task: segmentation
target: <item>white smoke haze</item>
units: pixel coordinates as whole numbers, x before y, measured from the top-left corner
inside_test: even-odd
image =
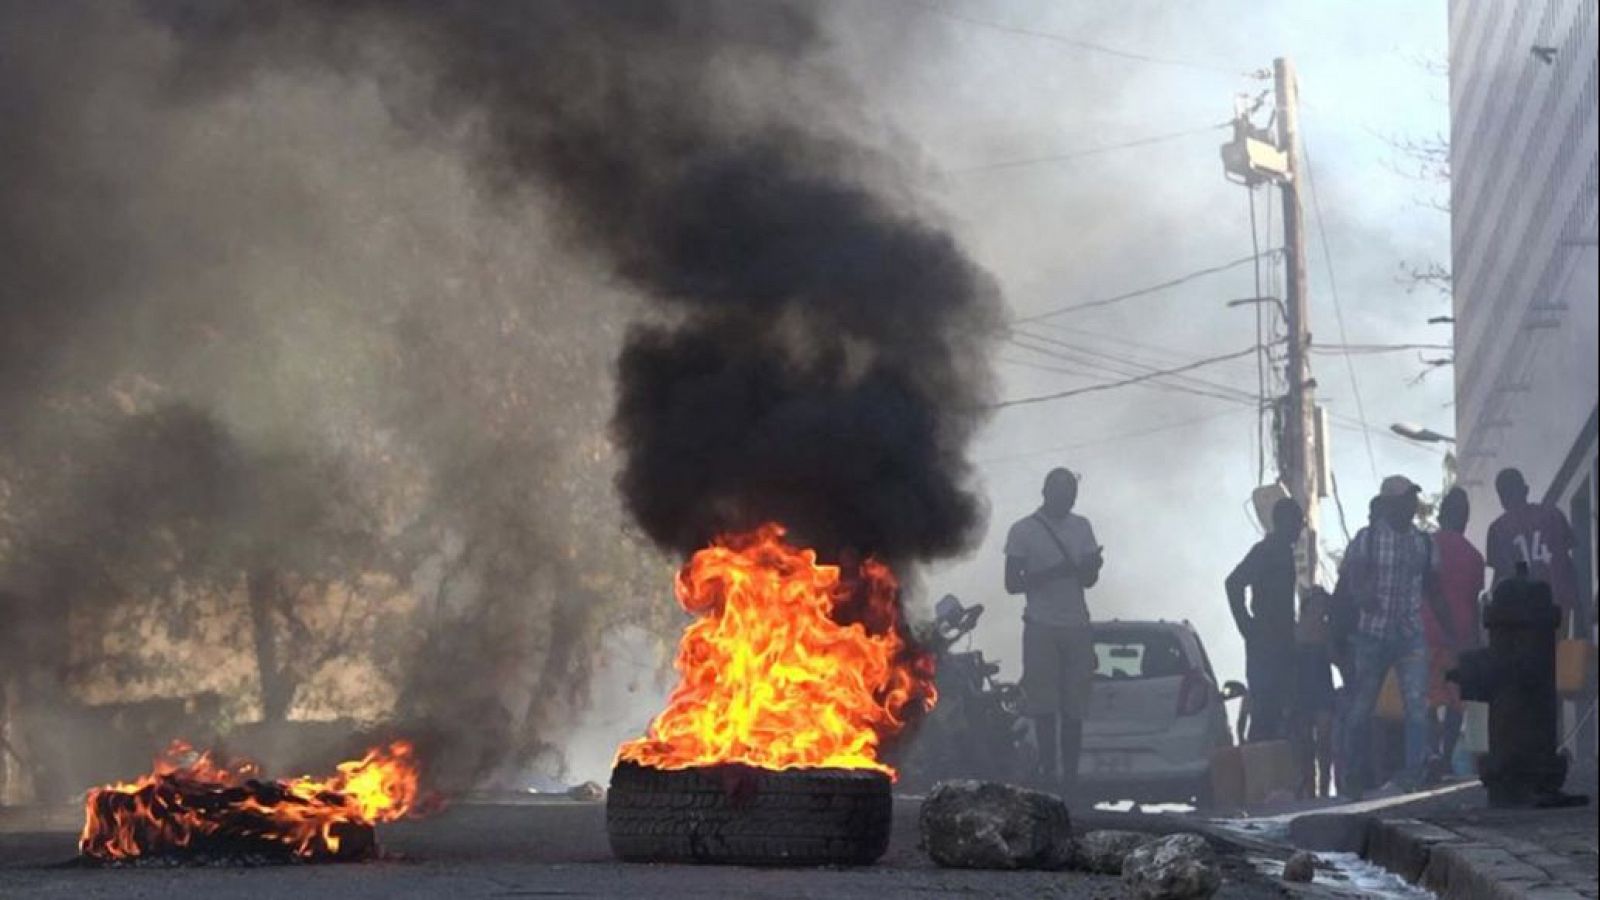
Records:
[[[1251,254],[1246,190],[1224,181],[1217,148],[1229,135],[1224,129],[1057,162],[997,167],[1221,124],[1230,118],[1234,94],[1256,95],[1272,83],[1245,76],[1284,54],[1296,60],[1301,81],[1303,125],[1350,343],[1448,343],[1449,331],[1424,321],[1449,311],[1448,300],[1395,282],[1400,260],[1449,260],[1449,216],[1415,202],[1438,189],[1399,177],[1386,136],[1448,133],[1447,85],[1420,63],[1445,58],[1445,4],[1287,4],[1271,7],[1219,0],[1192,2],[906,2],[846,5],[834,33],[847,71],[869,72],[873,104],[891,111],[963,241],[999,282],[1013,315],[1026,316],[1130,291]],[[1095,617],[1190,619],[1199,629],[1220,678],[1243,678],[1243,648],[1227,610],[1221,581],[1260,533],[1246,505],[1257,474],[1255,417],[1248,407],[1176,391],[1156,383],[998,412],[972,450],[992,510],[983,541],[965,559],[934,567],[922,576],[925,600],[950,592],[988,608],[974,641],[1014,679],[1020,672],[1021,602],[1001,590],[1003,541],[1009,524],[1037,507],[1043,475],[1058,464],[1083,474],[1080,504],[1106,548],[1107,568],[1088,600]],[[1355,358],[1376,465],[1369,461],[1345,364],[1337,354],[1313,357],[1320,402],[1336,414],[1332,458],[1352,531],[1383,475],[1401,471],[1431,489],[1442,478],[1440,453],[1384,434],[1394,421],[1449,422],[1450,369],[1408,388],[1420,368],[1413,352]],[[1087,350],[1164,368],[1246,348],[1255,342],[1255,315],[1223,304],[1256,293],[1250,265],[1152,295],[1051,320],[1052,327],[1026,329]],[[1003,344],[997,352],[1002,398],[1043,394],[1122,377],[1061,359]],[[1317,344],[1341,343],[1318,228],[1309,236],[1312,331]],[[1191,373],[1255,395],[1257,373],[1249,357]],[[1191,66],[1133,60],[1003,29],[1040,32]],[[1344,543],[1332,498],[1323,502],[1322,538],[1332,551]],[[1265,228],[1268,200],[1262,195],[1256,211]],[[1272,194],[1272,228],[1282,220]]]
[[[618,740],[638,732],[665,694],[660,669],[681,621],[669,594],[672,564],[632,525],[613,484],[621,462],[610,433],[617,359],[629,323],[650,312],[636,285],[570,238],[571,214],[545,185],[484,180],[485,120],[478,114],[412,122],[403,57],[336,66],[245,66],[219,91],[173,80],[185,48],[135,4],[0,4],[0,98],[23,134],[0,164],[11,199],[0,204],[1,339],[0,582],[40,652],[3,671],[43,710],[65,694],[100,703],[210,690],[226,697],[223,718],[250,722],[264,714],[251,614],[265,608],[290,692],[287,717],[380,720],[395,715],[478,733],[448,751],[459,781],[515,786],[531,772],[600,780]],[[757,56],[718,88],[723,122],[792,118],[857,145],[842,173],[910,214],[938,209],[1016,315],[1116,293],[1250,253],[1243,191],[1221,181],[1220,132],[1056,164],[970,173],[967,168],[1098,146],[1224,121],[1234,92],[1263,85],[1227,74],[1131,62],[938,17],[928,7],[1244,72],[1284,52],[1300,56],[1307,124],[1351,342],[1438,340],[1419,323],[1440,310],[1392,283],[1397,260],[1445,255],[1448,220],[1410,205],[1411,187],[1380,169],[1380,132],[1443,114],[1422,90],[1395,91],[1410,49],[1443,46],[1443,8],[1410,10],[1385,33],[1356,14],[1247,4],[819,3],[818,35],[803,66]],[[989,516],[963,560],[905,572],[919,604],[948,590],[990,607],[977,644],[1017,674],[1021,605],[1000,592],[1000,543],[1009,522],[1033,509],[1043,472],[1063,464],[1085,474],[1082,504],[1107,548],[1107,575],[1090,599],[1096,615],[1195,620],[1223,678],[1243,670],[1219,585],[1256,535],[1243,507],[1255,475],[1253,415],[1241,406],[1143,387],[998,413],[970,449]],[[1071,343],[1169,364],[1244,348],[1254,340],[1253,315],[1221,304],[1254,291],[1248,268],[1061,322]],[[229,484],[228,501],[84,518],[105,500],[83,488],[147,467],[104,448],[148,450],[190,429],[208,435],[207,452],[177,457],[148,489]],[[1398,389],[1415,368],[1406,355],[1361,361],[1368,421],[1439,420],[1447,380]],[[998,397],[1051,392],[1086,380],[1037,366],[1075,366],[1000,344]],[[1339,430],[1334,456],[1353,526],[1375,486],[1359,433]],[[1431,484],[1438,458],[1376,438],[1377,465]],[[253,606],[245,573],[269,545],[293,560]],[[1315,360],[1329,406],[1356,415],[1340,359]],[[1312,287],[1318,340],[1337,341],[1318,247]],[[190,559],[175,541],[227,527],[245,536]],[[1197,373],[1253,392],[1256,372],[1247,360]],[[88,547],[105,579],[64,579],[57,565]],[[58,613],[71,610],[73,660],[61,667]],[[185,579],[150,573],[177,558]],[[1330,503],[1322,533],[1338,533]]]
[[[30,758],[43,765],[82,732],[29,727],[77,701],[102,704],[217,692],[222,724],[272,718],[382,721],[398,715],[451,746],[438,774],[444,783],[516,778],[529,766],[560,769],[560,749],[548,738],[578,714],[603,634],[611,627],[671,628],[670,561],[650,550],[627,523],[611,485],[617,462],[608,435],[615,351],[637,303],[600,267],[558,245],[537,195],[507,204],[475,184],[457,134],[421,141],[395,124],[374,83],[315,71],[259,72],[246,89],[175,103],[168,85],[175,47],[131,6],[87,4],[69,7],[6,6],[6,100],[28,126],[6,161],[10,198],[4,205],[7,280],[0,561],[10,632],[4,669]],[[51,800],[118,773],[92,761],[37,775]],[[282,709],[268,711],[255,658],[263,631],[274,646]],[[280,564],[283,584],[254,603],[245,569]]]

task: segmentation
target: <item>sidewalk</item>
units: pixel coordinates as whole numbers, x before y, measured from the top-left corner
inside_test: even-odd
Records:
[[[1445,900],[1596,900],[1600,895],[1597,879],[1597,815],[1595,806],[1555,810],[1489,810],[1484,790],[1476,784],[1459,789],[1417,797],[1391,798],[1393,802],[1359,809],[1335,809],[1299,817],[1290,823],[1290,836],[1297,844],[1315,850],[1355,852],[1431,890]],[[1593,771],[1570,778],[1566,790],[1595,797],[1595,777]]]

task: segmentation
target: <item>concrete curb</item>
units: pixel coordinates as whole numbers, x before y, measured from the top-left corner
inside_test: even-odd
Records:
[[[1443,900],[1588,900],[1594,895],[1575,889],[1567,875],[1572,866],[1565,858],[1532,844],[1485,833],[1468,835],[1417,819],[1382,819],[1367,815],[1320,814],[1301,817],[1291,822],[1290,832],[1293,843],[1315,851],[1360,853],[1364,858],[1436,893]]]

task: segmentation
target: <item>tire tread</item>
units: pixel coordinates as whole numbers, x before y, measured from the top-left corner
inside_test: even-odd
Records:
[[[607,828],[613,852],[624,861],[800,866],[866,865],[885,853],[893,820],[889,779],[880,773],[837,770],[800,770],[770,771],[734,766],[664,771],[622,762],[615,770],[607,797]]]

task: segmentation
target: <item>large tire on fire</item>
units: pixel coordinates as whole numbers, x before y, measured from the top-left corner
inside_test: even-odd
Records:
[[[880,772],[831,769],[772,771],[732,765],[665,771],[623,761],[613,771],[606,812],[608,834],[613,853],[623,861],[779,866],[868,865],[887,850],[892,818],[891,780]]]

